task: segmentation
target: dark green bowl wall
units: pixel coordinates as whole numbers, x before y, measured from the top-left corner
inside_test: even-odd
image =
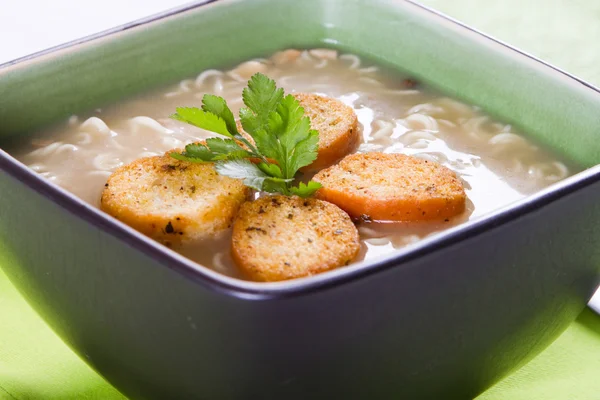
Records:
[[[481,106],[493,114],[520,127],[529,135],[583,166],[595,165],[600,158],[600,145],[596,137],[600,129],[600,96],[594,91],[530,60],[515,57],[511,52],[498,45],[491,46],[475,34],[461,29],[405,1],[331,0],[279,1],[267,0],[221,0],[189,13],[125,31],[111,38],[96,40],[91,44],[61,51],[60,56],[46,57],[32,62],[31,68],[8,67],[0,73],[0,136],[19,134],[79,112],[114,102],[156,86],[194,75],[207,68],[219,68],[253,57],[288,47],[332,46],[367,56],[380,62],[400,68],[451,95]]]

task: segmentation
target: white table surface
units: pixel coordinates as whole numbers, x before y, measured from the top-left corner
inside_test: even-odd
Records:
[[[22,0],[18,1],[0,0],[0,64],[36,52],[85,36],[89,35],[108,29],[173,8],[181,6],[190,2],[179,0],[77,0]],[[590,306],[600,313],[600,289],[591,301]]]
[[[0,63],[2,63],[70,41],[81,37],[86,36],[189,3],[190,0],[107,0],[0,0]]]
[[[599,289],[591,300],[589,304],[589,306],[593,309],[599,314],[600,314],[600,289]]]

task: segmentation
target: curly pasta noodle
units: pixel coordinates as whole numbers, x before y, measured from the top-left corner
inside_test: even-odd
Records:
[[[399,152],[442,164],[454,170],[465,184],[470,201],[466,213],[452,220],[416,225],[395,225],[364,221],[358,223],[365,258],[374,257],[414,243],[422,238],[520,198],[566,177],[574,172],[563,162],[522,136],[512,125],[493,120],[478,108],[436,93],[417,83],[405,84],[405,76],[395,76],[355,55],[324,48],[303,50],[289,49],[278,52],[269,57],[247,60],[228,70],[209,69],[151,94],[84,116],[72,116],[62,126],[33,138],[30,146],[22,149],[17,156],[43,177],[67,188],[88,202],[97,205],[99,194],[107,178],[116,168],[137,158],[153,156],[210,137],[211,133],[167,118],[179,106],[199,106],[202,97],[209,93],[224,97],[235,114],[243,105],[241,93],[253,73],[261,72],[271,77],[288,92],[312,92],[335,97],[354,108],[358,116],[363,140],[356,151],[363,152],[381,151],[390,153]],[[237,276],[225,244],[226,239],[216,243],[198,244],[196,248],[182,250],[184,254],[222,273]]]

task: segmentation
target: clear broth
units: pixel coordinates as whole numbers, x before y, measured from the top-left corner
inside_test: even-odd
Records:
[[[92,205],[99,207],[100,194],[108,177],[115,169],[140,157],[157,155],[214,134],[168,119],[177,106],[198,106],[203,95],[209,93],[224,97],[236,115],[242,105],[241,92],[251,74],[261,72],[274,79],[288,92],[312,92],[334,97],[354,108],[361,125],[363,142],[357,151],[398,152],[436,161],[455,171],[465,184],[468,199],[466,213],[446,221],[410,223],[379,223],[357,222],[363,248],[357,261],[383,255],[447,228],[458,224],[520,199],[576,172],[574,168],[522,136],[510,125],[495,121],[477,108],[446,97],[402,75],[383,70],[377,66],[366,64],[357,56],[324,49],[303,50],[289,50],[277,53],[270,57],[247,61],[229,71],[207,70],[194,79],[186,79],[176,84],[83,116],[74,116],[58,127],[42,132],[13,152],[16,157],[45,177],[62,186]],[[195,261],[230,276],[241,277],[230,256],[229,231],[217,238],[188,244],[177,251]]]

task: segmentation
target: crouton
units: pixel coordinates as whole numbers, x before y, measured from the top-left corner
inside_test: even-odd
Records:
[[[346,265],[353,261],[359,252],[359,236],[356,228],[347,214],[335,205],[313,198],[307,199],[277,195],[261,197],[255,201],[243,204],[233,224],[232,245],[232,253],[234,261],[246,276],[257,281],[279,281],[313,275]]]
[[[453,171],[437,163],[401,154],[372,153],[354,154],[346,157],[338,164],[317,173],[313,179],[324,186],[315,194],[317,198],[334,203],[356,218],[366,216],[372,220],[387,221],[412,221],[445,219],[462,213],[465,209],[466,195],[462,183]]]
[[[142,158],[120,168],[109,177],[101,197],[101,209],[146,235],[164,244],[171,246],[198,239],[213,237],[230,227],[234,217],[240,206],[249,196],[251,192],[241,181],[217,174],[212,163],[194,163],[176,160],[167,155]]]
[[[319,138],[317,159],[311,164],[301,169],[305,172],[317,171],[333,164],[354,150],[360,141],[360,135],[358,129],[358,119],[352,108],[335,99],[314,94],[298,93],[293,95],[303,108],[305,115],[311,119],[311,128],[319,131]],[[254,143],[253,139],[244,131],[239,120],[236,127],[246,139]]]
[[[311,121],[311,128],[319,131],[318,155],[316,160],[310,165],[301,169],[304,171],[316,171],[334,164],[348,154],[355,150],[359,142],[360,138],[358,127],[358,119],[352,108],[335,99],[314,94],[298,93],[294,95],[304,109],[305,115],[309,117]]]

